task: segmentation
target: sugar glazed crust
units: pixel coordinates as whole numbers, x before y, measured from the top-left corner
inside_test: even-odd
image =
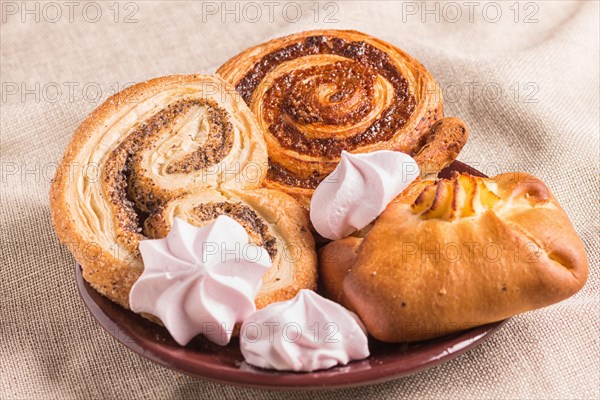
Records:
[[[263,279],[263,286],[256,299],[257,307],[292,298],[300,288],[316,288],[316,256],[313,239],[308,229],[309,221],[303,208],[288,195],[261,187],[267,171],[266,145],[254,116],[233,88],[217,76],[181,75],[162,77],[137,84],[111,97],[90,114],[74,134],[51,185],[50,202],[53,225],[61,242],[67,245],[82,268],[84,278],[99,292],[127,309],[130,288],[142,272],[143,266],[138,246],[140,240],[165,237],[175,216],[199,226],[209,223],[219,215],[225,214],[237,220],[247,229],[252,241],[267,248],[274,263]],[[294,257],[285,253],[295,248]]]
[[[318,30],[300,33],[272,40],[246,50],[234,57],[219,68],[217,73],[234,86],[256,116],[265,135],[269,157],[269,170],[265,185],[290,193],[307,207],[314,189],[337,165],[342,150],[359,153],[384,149],[400,151],[416,156],[431,139],[433,125],[443,117],[442,96],[440,88],[429,72],[416,60],[395,46],[360,32],[340,30]],[[452,142],[459,152],[466,140],[466,134]],[[430,163],[426,166],[432,174],[446,165]],[[449,124],[458,122],[454,118]]]

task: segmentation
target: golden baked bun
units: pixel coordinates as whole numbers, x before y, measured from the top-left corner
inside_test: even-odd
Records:
[[[265,136],[269,158],[269,170],[265,184],[293,195],[307,206],[314,189],[335,167],[339,161],[342,150],[357,153],[386,149],[416,155],[429,140],[432,125],[443,117],[442,96],[438,85],[431,75],[417,60],[390,44],[360,32],[337,30],[320,30],[300,33],[272,40],[244,51],[221,66],[216,72],[235,87],[257,117]],[[459,151],[467,140],[466,135],[452,144]],[[429,164],[427,168],[437,168],[435,173],[445,166]]]
[[[421,181],[394,200],[380,216],[363,238],[350,237],[328,244],[320,252],[320,271],[329,296],[357,313],[373,337],[386,342],[410,342],[434,338],[453,332],[497,321],[560,301],[576,293],[585,283],[588,273],[588,263],[584,247],[563,210],[542,181],[525,173],[505,173],[489,179],[456,173],[450,180]]]
[[[188,75],[162,77],[135,85],[113,96],[91,113],[74,134],[51,186],[50,201],[53,224],[60,240],[69,246],[82,269],[84,278],[100,293],[127,308],[130,288],[142,272],[143,266],[138,248],[140,240],[165,237],[175,216],[197,225],[204,225],[222,214],[229,215],[245,226],[255,243],[267,247],[274,260],[273,266],[265,276],[263,288],[256,301],[260,307],[270,302],[289,299],[301,288],[314,288],[316,283],[316,257],[314,242],[307,229],[309,223],[303,208],[290,197],[282,193],[259,188],[266,174],[267,156],[264,140],[254,116],[232,87],[217,76]],[[295,257],[283,258],[283,252],[292,245],[301,250]]]

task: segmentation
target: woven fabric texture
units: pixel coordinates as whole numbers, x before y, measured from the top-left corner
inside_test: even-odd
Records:
[[[0,398],[188,398],[393,399],[406,398],[600,398],[599,307],[599,121],[599,6],[597,1],[482,2],[316,1],[276,2],[223,2],[199,1],[67,2],[3,1],[0,27],[1,121],[0,286]],[[439,81],[445,93],[445,115],[462,117],[471,128],[471,136],[459,159],[490,175],[515,170],[530,172],[543,179],[566,210],[587,248],[591,269],[588,283],[578,294],[559,304],[512,318],[500,331],[479,347],[447,363],[409,377],[375,385],[335,391],[292,393],[245,389],[190,378],[156,365],[124,348],[98,326],[77,295],[72,255],[57,242],[50,220],[48,197],[50,180],[73,132],[86,115],[106,98],[131,83],[167,74],[209,72],[243,49],[277,36],[314,28],[349,28],[363,31],[397,45],[421,61]]]

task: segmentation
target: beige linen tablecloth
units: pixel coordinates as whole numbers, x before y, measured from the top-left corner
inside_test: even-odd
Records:
[[[597,2],[467,2],[435,3],[383,1],[359,2],[190,2],[42,2],[2,1],[1,32],[1,222],[0,398],[235,398],[345,399],[350,398],[599,398],[599,215],[599,7]],[[440,82],[446,96],[446,114],[462,117],[471,127],[471,138],[459,158],[490,175],[519,169],[543,178],[570,216],[586,246],[591,265],[590,277],[584,289],[566,302],[513,318],[486,343],[455,360],[410,377],[362,388],[312,393],[276,393],[232,387],[190,378],[151,363],[120,345],[97,325],[77,294],[72,257],[57,241],[50,224],[48,198],[50,179],[72,133],[85,116],[109,95],[130,83],[166,74],[210,72],[239,51],[273,37],[314,28],[355,28],[389,41],[418,58]]]

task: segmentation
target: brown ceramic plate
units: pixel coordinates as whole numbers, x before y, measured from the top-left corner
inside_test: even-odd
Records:
[[[100,325],[121,343],[135,352],[159,364],[194,377],[230,384],[252,387],[293,390],[326,389],[371,384],[405,376],[428,368],[453,358],[478,345],[503,325],[504,321],[486,325],[434,340],[408,344],[386,344],[370,339],[369,346],[371,354],[367,359],[325,370],[308,373],[280,372],[255,368],[244,362],[236,338],[228,346],[222,347],[209,342],[201,337],[197,337],[185,347],[178,346],[165,329],[117,305],[98,293],[83,279],[78,264],[76,270],[77,284],[83,301]],[[456,160],[450,167],[440,173],[441,177],[448,177],[453,170],[484,176],[480,172]]]

